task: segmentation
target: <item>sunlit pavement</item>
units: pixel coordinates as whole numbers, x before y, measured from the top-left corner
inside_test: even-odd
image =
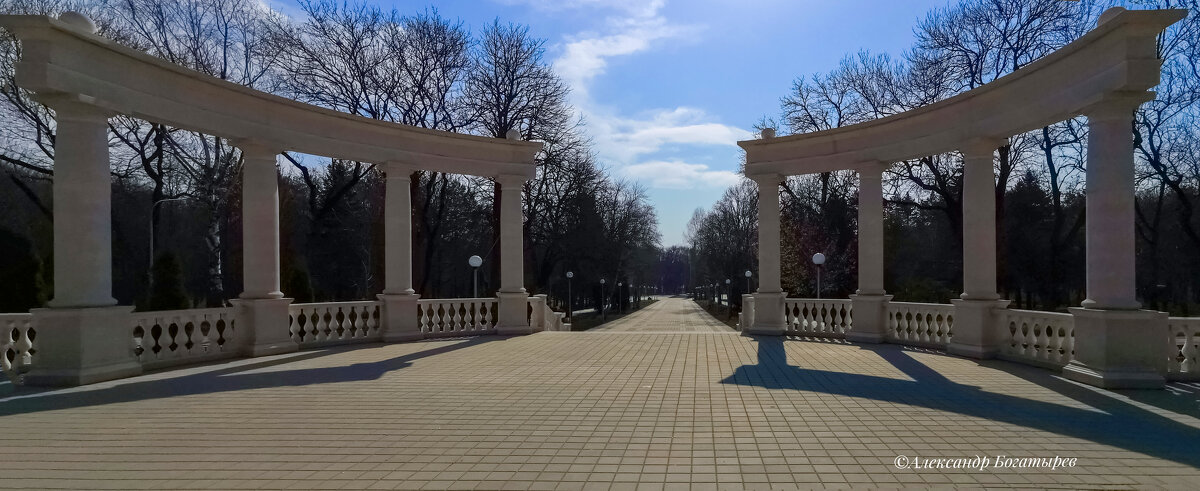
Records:
[[[856,486],[923,487],[930,485],[1113,488],[1146,487],[1193,488],[1200,479],[1199,386],[1174,384],[1166,391],[1110,392],[1066,382],[1047,371],[998,361],[980,362],[902,347],[745,337],[735,333],[545,332],[519,338],[487,337],[312,351],[172,371],[76,389],[6,397],[0,401],[0,488],[230,489],[264,488],[639,489],[779,489]],[[1075,467],[1053,469],[918,470],[895,467],[900,455],[907,458],[1058,457],[1078,459]]]
[[[714,318],[702,309],[696,302],[684,297],[658,297],[656,302],[624,317],[590,329],[593,332],[734,332],[734,330]]]

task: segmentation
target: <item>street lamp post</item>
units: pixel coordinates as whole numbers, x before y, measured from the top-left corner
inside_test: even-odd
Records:
[[[606,319],[606,304],[607,302],[605,286],[606,280],[601,277],[600,281],[602,292],[601,298],[600,307],[602,318],[603,323]]]
[[[187,199],[187,197],[177,197],[175,198],[166,198],[158,200],[153,203],[150,211],[149,226],[149,245],[148,249],[149,253],[149,263],[148,270],[152,270],[155,258],[155,228],[154,213],[156,208],[162,203],[172,201],[179,201]]]
[[[731,279],[725,279],[726,291],[725,295],[726,295],[725,303],[727,308],[727,314],[730,315],[732,314],[732,300]]]
[[[814,254],[812,258],[813,263],[817,266],[817,299],[821,299],[821,271],[822,267],[825,262],[826,258],[824,254],[819,252]]]
[[[747,287],[746,288],[746,294],[752,293],[751,283],[752,273],[750,270],[746,270],[744,273],[746,280]]]
[[[619,282],[617,286],[616,295],[617,295],[618,311],[620,313],[624,313],[624,301],[623,282]]]
[[[568,294],[567,317],[569,320],[573,320],[572,313],[573,315],[573,301],[572,290],[571,285],[573,276],[574,276],[572,271],[566,272],[566,277],[568,280]]]
[[[469,266],[473,268],[473,298],[479,298],[478,291],[478,269],[482,264],[482,258],[477,255],[471,255],[468,261]]]

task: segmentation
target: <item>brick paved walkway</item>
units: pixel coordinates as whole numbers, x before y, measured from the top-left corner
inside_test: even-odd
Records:
[[[1168,391],[1109,392],[1076,385],[1043,370],[997,361],[979,362],[921,350],[703,333],[546,332],[515,338],[488,337],[312,351],[167,372],[80,388],[0,399],[0,488],[172,489],[317,488],[544,489],[780,489],[877,485],[918,488],[935,485],[1103,488],[1194,487],[1200,480],[1200,385],[1172,385]],[[1012,457],[1075,457],[1079,464],[1069,469],[905,470],[892,465],[897,455],[926,458],[1001,454]]]
[[[593,328],[588,331],[619,332],[737,332],[716,319],[692,300],[681,297],[660,297],[657,302],[627,316]]]

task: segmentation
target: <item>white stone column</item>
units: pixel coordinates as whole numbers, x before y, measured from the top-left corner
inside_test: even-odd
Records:
[[[411,177],[412,169],[401,164],[389,163],[382,166],[385,173],[385,283],[384,294],[414,294],[412,272],[412,242]]]
[[[884,225],[882,175],[888,165],[883,163],[868,163],[859,168],[858,237],[858,291],[851,297],[854,320],[851,330],[846,333],[847,340],[855,342],[878,343],[885,339],[887,326],[886,308],[891,296],[886,294],[884,287]]]
[[[419,297],[413,289],[412,266],[412,228],[411,193],[410,189],[412,168],[401,163],[389,162],[382,166],[385,173],[385,290],[377,297],[384,302],[382,338],[386,343],[419,339],[424,336],[420,331],[418,320],[417,301]]]
[[[1074,317],[1075,357],[1062,371],[1067,378],[1106,388],[1158,388],[1163,386],[1166,363],[1163,347],[1167,334],[1166,313],[1142,310],[1136,297],[1135,202],[1133,138],[1131,131],[1134,113],[1140,104],[1153,98],[1153,93],[1113,94],[1085,110],[1089,126],[1086,180],[1086,276],[1087,297],[1080,308],[1069,309]]]
[[[759,192],[758,210],[759,260],[759,283],[755,298],[755,311],[754,322],[748,332],[752,334],[782,335],[784,331],[784,299],[786,295],[781,288],[780,229],[780,209],[779,186],[785,177],[778,174],[748,176],[758,184]]]
[[[523,229],[522,188],[528,178],[524,176],[508,175],[500,175],[495,178],[500,187],[500,222],[499,227],[501,271],[500,289],[497,293],[499,301],[497,333],[502,334],[527,334],[532,332],[528,316],[528,295],[523,286],[524,275],[523,254]]]
[[[858,295],[881,295],[885,294],[884,283],[884,226],[882,174],[886,168],[886,164],[867,165],[859,170],[858,237]]]
[[[53,105],[57,121],[53,188],[54,270],[54,296],[48,306],[55,308],[67,308],[111,306],[117,303],[112,294],[111,178],[107,129],[108,112],[96,107],[77,103],[59,103]]]
[[[132,307],[117,306],[112,292],[111,181],[106,110],[63,96],[40,100],[54,109],[57,121],[53,189],[54,297],[47,308],[31,310],[37,330],[37,357],[25,379],[26,384],[36,386],[73,386],[138,375],[143,371],[133,352],[128,321]]]
[[[963,292],[960,298],[970,300],[994,300],[1000,298],[997,292],[996,265],[997,261],[996,246],[996,217],[994,151],[1005,142],[994,139],[976,139],[962,146],[963,160],[962,222],[963,234]]]
[[[1083,308],[1113,310],[1137,310],[1142,306],[1136,297],[1135,200],[1132,129],[1133,113],[1142,100],[1136,99],[1132,101],[1119,100],[1097,105],[1087,112],[1089,132],[1088,139],[1086,179],[1086,280],[1087,298],[1082,303]]]
[[[244,299],[278,299],[284,296],[280,290],[278,173],[276,165],[279,149],[256,142],[238,142],[243,154],[242,185],[243,271],[243,291],[239,297]]]
[[[963,292],[960,299],[955,299],[954,334],[947,348],[949,353],[976,358],[992,358],[997,352],[997,326],[999,310],[1007,307],[1009,301],[1001,299],[997,291],[996,186],[994,164],[994,152],[1006,141],[1002,139],[978,138],[967,142],[960,147],[963,157],[962,221],[963,225]]]
[[[234,303],[239,309],[239,328],[248,335],[247,354],[251,356],[261,356],[296,351],[299,347],[292,339],[289,330],[288,306],[292,302],[280,290],[279,210],[277,156],[281,151],[281,147],[257,141],[236,141],[243,154],[242,179],[243,271],[243,291]]]

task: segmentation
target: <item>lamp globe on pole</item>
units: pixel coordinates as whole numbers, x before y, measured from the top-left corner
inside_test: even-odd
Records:
[[[607,301],[605,288],[606,280],[607,279],[601,278],[600,281],[602,292],[600,306],[602,317],[602,323],[605,319],[606,313],[606,305]]]
[[[574,275],[572,271],[567,271],[565,275],[568,280],[568,293],[567,318],[572,320],[573,308],[573,298],[572,294],[571,281]]]
[[[817,267],[817,299],[821,299],[821,271],[822,267],[826,260],[826,256],[822,253],[818,252],[812,256],[812,261]]]
[[[469,257],[468,262],[469,266],[473,269],[473,298],[479,298],[478,291],[478,268],[482,265],[483,261],[481,257],[477,255],[473,255]]]

